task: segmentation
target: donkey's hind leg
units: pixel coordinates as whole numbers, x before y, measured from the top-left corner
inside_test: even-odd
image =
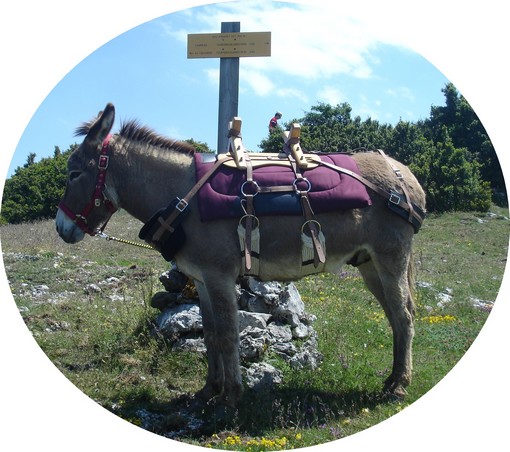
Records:
[[[409,283],[410,260],[408,255],[394,256],[378,256],[373,256],[372,260],[361,265],[359,269],[367,286],[381,304],[390,323],[393,333],[393,367],[390,375],[385,382],[385,391],[399,397],[406,396],[405,387],[410,384],[412,376],[412,342],[414,334],[414,304]]]

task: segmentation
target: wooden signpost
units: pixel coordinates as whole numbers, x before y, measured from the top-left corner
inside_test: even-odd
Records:
[[[256,57],[271,56],[271,32],[232,33],[222,32],[223,33],[203,34],[194,34],[188,35],[188,58],[223,58],[246,57]]]
[[[240,22],[221,22],[221,33],[203,34],[188,34],[188,58],[220,58],[219,108],[218,113],[218,136],[217,153],[224,153],[228,151],[228,145],[227,126],[232,119],[238,116],[239,76],[239,57],[264,57],[271,56],[271,32],[260,32],[240,33]]]

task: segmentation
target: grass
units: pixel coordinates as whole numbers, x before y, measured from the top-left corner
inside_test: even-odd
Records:
[[[418,399],[440,381],[467,351],[483,326],[498,292],[505,269],[510,225],[506,210],[494,207],[493,214],[455,213],[429,217],[416,237],[415,248],[418,287],[413,382],[404,401],[387,400],[381,393],[382,382],[391,369],[392,347],[391,331],[381,309],[364,286],[357,272],[350,268],[338,275],[320,275],[308,277],[296,283],[309,313],[316,315],[315,327],[324,361],[319,369],[296,372],[276,356],[267,356],[268,360],[283,372],[285,382],[264,395],[247,390],[239,409],[225,415],[209,409],[191,415],[189,395],[203,386],[207,367],[206,359],[198,354],[171,351],[168,342],[153,333],[152,322],[158,311],[150,307],[150,299],[155,292],[163,289],[157,278],[168,266],[156,252],[92,238],[70,247],[57,237],[52,220],[31,224],[1,226],[0,231],[5,267],[12,293],[26,325],[49,358],[69,380],[100,405],[138,426],[188,443],[217,449],[258,451],[291,449],[320,444],[354,434],[390,417]],[[108,227],[109,234],[128,239],[135,238],[140,225],[122,212],[113,218]]]

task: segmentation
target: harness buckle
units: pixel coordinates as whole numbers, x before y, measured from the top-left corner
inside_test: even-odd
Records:
[[[174,201],[175,205],[174,206],[178,211],[182,213],[188,206],[188,202],[185,200],[177,197]]]
[[[394,172],[396,176],[399,180],[403,180],[404,178],[404,177],[402,173],[399,168],[394,168]]]
[[[392,192],[390,195],[389,202],[390,202],[398,206],[400,204],[401,198],[401,197],[396,194]]]

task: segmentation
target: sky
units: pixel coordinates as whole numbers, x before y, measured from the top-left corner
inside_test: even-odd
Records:
[[[267,136],[269,120],[277,110],[284,114],[280,124],[301,118],[315,105],[321,102],[334,105],[345,102],[352,106],[352,115],[394,124],[400,120],[415,121],[429,117],[431,105],[445,105],[442,90],[448,80],[437,68],[407,45],[372,29],[356,14],[348,10],[334,14],[319,6],[268,1],[263,0],[206,5],[182,10],[147,22],[125,32],[106,43],[87,56],[60,80],[40,105],[21,136],[8,170],[8,177],[19,166],[23,165],[30,153],[36,153],[36,160],[53,155],[55,145],[63,150],[82,139],[73,137],[74,130],[84,121],[91,119],[110,101],[116,106],[117,121],[136,118],[163,134],[176,139],[192,138],[206,143],[213,149],[217,149],[219,77],[219,58],[187,59],[187,34],[220,32],[222,22],[240,22],[241,32],[271,31],[271,57],[240,58],[239,115],[243,121],[243,143],[248,150],[257,151],[260,141]]]
[[[272,31],[273,57],[241,60],[240,112],[245,143],[255,147],[266,132],[266,124],[276,108],[282,110],[285,120],[299,116],[317,101],[350,103],[356,116],[370,116],[381,121],[414,120],[428,116],[431,104],[442,105],[441,87],[450,79],[474,108],[493,142],[507,180],[510,175],[510,154],[508,150],[508,106],[510,102],[508,52],[510,36],[506,3],[499,0],[480,0],[414,2],[407,0],[296,0],[299,6],[262,0],[223,3],[211,10],[200,7],[212,0],[89,0],[85,3],[66,0],[21,0],[0,3],[0,122],[1,126],[0,183],[1,190],[15,148],[19,153],[13,166],[24,163],[29,152],[52,155],[55,144],[64,149],[76,140],[71,134],[82,121],[92,118],[108,101],[115,102],[119,118],[137,118],[165,134],[216,143],[218,62],[211,60],[186,60],[185,34],[218,32],[222,21],[241,21],[242,31]],[[506,275],[492,313],[467,353],[442,381],[417,401],[389,419],[358,434],[339,440],[343,452],[364,450],[393,451],[396,443],[412,446],[414,452],[435,450],[500,450],[509,438],[506,411],[509,404],[507,345],[510,341],[510,302],[510,278]],[[22,449],[68,451],[70,443],[75,451],[119,449],[129,452],[149,448],[155,451],[168,450],[169,440],[136,428],[95,404],[71,384],[46,357],[27,330],[11,295],[6,277],[1,277],[0,338],[3,368],[0,377],[2,400],[0,445],[17,444]],[[117,37],[147,21],[153,22],[121,38]],[[323,445],[320,450],[337,450],[338,444]],[[171,443],[176,450],[191,450],[178,443]],[[0,258],[0,274],[6,274]]]

